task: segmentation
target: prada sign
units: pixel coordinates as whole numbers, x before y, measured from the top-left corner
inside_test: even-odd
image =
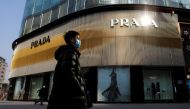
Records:
[[[121,27],[146,27],[151,26],[155,28],[159,27],[158,26],[156,22],[154,21],[156,20],[153,20],[148,17],[144,17],[140,20],[135,19],[137,18],[127,19],[129,18],[125,18],[117,19],[119,18],[111,19],[111,23],[110,27],[112,28],[118,25]]]
[[[31,49],[34,48],[41,46],[45,44],[50,43],[50,37],[48,35],[47,37],[43,37],[39,39],[32,42],[31,43]]]

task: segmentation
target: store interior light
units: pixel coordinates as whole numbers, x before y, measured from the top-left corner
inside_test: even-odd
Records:
[[[187,79],[190,79],[190,75],[187,75]]]
[[[118,0],[111,0],[110,3],[110,4],[114,4],[118,3]]]
[[[150,26],[152,21],[152,20],[149,16],[145,15],[147,16],[144,16],[141,18],[141,22],[142,26]]]
[[[158,78],[155,76],[149,76],[149,80],[150,79],[154,80]]]

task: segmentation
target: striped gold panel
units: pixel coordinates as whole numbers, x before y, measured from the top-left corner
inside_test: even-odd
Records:
[[[55,51],[60,45],[65,44],[63,37],[62,37],[65,32],[69,30],[75,30],[79,32],[82,44],[80,50],[82,54],[80,58],[80,62],[82,67],[95,66],[124,65],[136,65],[169,66],[184,66],[184,60],[182,48],[182,43],[180,37],[177,15],[171,15],[167,13],[160,13],[149,11],[120,10],[115,11],[110,11],[95,13],[88,15],[79,17],[63,24],[51,30],[37,36],[18,45],[15,50],[12,62],[12,66],[11,73],[19,73],[12,75],[12,77],[25,74],[25,73],[32,74],[34,73],[50,71],[54,70],[55,63],[54,56]],[[158,27],[149,26],[151,27],[136,26],[131,19],[135,18],[139,22],[144,15],[148,15],[153,18],[156,23],[157,23]],[[31,49],[31,43],[45,36],[50,36],[51,42]],[[124,18],[128,19],[131,25],[130,27],[122,26],[120,19],[124,19]],[[111,28],[110,23],[111,19],[119,19],[117,25]],[[44,69],[38,69],[41,64]],[[48,61],[49,62],[54,65],[49,65]],[[35,69],[34,72],[31,68]]]
[[[31,49],[31,46],[25,47],[27,48],[21,48],[20,50],[16,50],[16,52],[14,56],[13,56],[11,68],[13,69],[28,65],[34,64],[37,63],[44,61],[47,61],[54,58],[54,54],[56,49],[61,45],[65,44],[63,37],[63,35],[61,34],[59,35],[57,35],[53,36],[50,40],[52,41],[49,43],[45,44],[38,47],[34,48]],[[27,42],[29,46],[30,45],[31,44]]]

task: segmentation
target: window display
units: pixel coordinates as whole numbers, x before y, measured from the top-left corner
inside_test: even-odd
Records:
[[[31,77],[30,90],[29,95],[29,99],[38,99],[38,95],[37,90],[41,88],[42,87],[43,79],[42,77],[33,77],[32,79]]]
[[[25,88],[26,78],[22,77],[23,78],[18,78],[16,81],[14,93],[14,95],[13,99],[18,100],[22,100],[25,92]]]
[[[98,101],[116,102],[129,101],[130,101],[130,77],[129,68],[121,67],[104,67],[102,68],[98,68]]]
[[[19,99],[20,92],[21,86],[21,78],[18,78],[16,81],[14,93],[13,99]]]
[[[144,90],[145,100],[169,100],[173,99],[173,93],[172,78],[170,72],[170,70],[168,69],[144,69],[143,72],[144,86]]]

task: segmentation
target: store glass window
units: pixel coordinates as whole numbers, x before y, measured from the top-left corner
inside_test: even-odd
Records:
[[[155,0],[155,4],[159,6],[165,6],[165,4],[164,0]]]
[[[35,3],[34,10],[34,14],[42,11],[43,0],[36,0]]]
[[[156,69],[157,68],[153,69],[143,69],[143,73],[144,87],[144,94],[145,100],[173,100],[174,98],[173,87],[172,82],[172,78],[171,74],[170,69],[158,69],[160,68]]]
[[[34,2],[36,0],[27,0],[25,5],[24,16],[25,17],[27,17],[33,14]]]
[[[55,7],[57,8],[52,9],[51,20],[51,22],[55,21],[58,17],[59,11],[59,7]]]
[[[25,87],[26,79],[25,77],[19,77],[21,78],[17,78],[16,82],[15,87],[13,98],[15,100],[22,100],[24,96],[25,91]]]
[[[41,15],[37,15],[39,16],[35,16],[33,22],[32,27],[32,31],[35,30],[40,27],[41,21]]]
[[[167,6],[172,7],[177,7],[178,8],[179,7],[179,3],[178,0],[166,0],[167,4]]]
[[[98,85],[97,89],[98,91],[97,95],[98,101],[105,102],[124,102],[129,101],[131,100],[130,83],[130,75],[129,68],[127,67],[100,67],[102,68],[98,68]]]
[[[42,87],[43,81],[43,77],[32,77],[31,80],[29,94],[29,99],[32,99],[30,100],[34,99],[38,99],[39,98],[38,95],[37,91]]]
[[[99,0],[86,0],[85,4],[85,8],[88,8],[95,7],[99,5]]]
[[[127,2],[127,0],[119,0],[121,1],[117,0],[99,0],[99,4],[101,5],[102,4],[118,4],[123,2]]]
[[[142,4],[146,4],[155,5],[155,0],[140,0],[139,3]]]
[[[50,19],[50,17],[51,11],[49,11],[43,14],[41,26],[43,26],[49,23]]]
[[[52,0],[52,1],[51,5],[54,6],[60,3],[61,0]]]
[[[64,16],[68,14],[67,11],[68,13],[68,0],[65,0],[62,4],[61,6],[60,4],[60,11],[59,18]]]
[[[68,1],[69,3],[68,13],[72,13],[75,12],[76,0],[70,0]]]
[[[179,0],[179,7],[181,8],[185,8],[190,9],[190,0]]]
[[[120,4],[127,4],[128,2],[128,0],[120,0],[120,2],[119,0]]]
[[[28,18],[25,23],[24,35],[25,34],[26,34],[30,32],[31,30],[32,25],[33,17],[29,18]]]
[[[46,10],[51,7],[51,0],[43,0],[43,7],[42,5],[44,11],[45,10]]]
[[[44,11],[54,6],[59,4],[61,1],[62,0],[43,0],[42,7],[43,12]]]
[[[76,10],[80,10],[84,9],[84,6],[85,0],[77,0],[76,9]]]
[[[49,87],[48,98],[49,100],[49,96],[50,97],[53,85],[53,80],[54,72],[52,72],[50,76],[50,82]]]
[[[139,1],[141,0],[128,0],[128,4],[139,4]]]
[[[13,99],[18,100],[19,98],[21,86],[21,78],[18,78],[16,81],[15,88],[14,92]]]

